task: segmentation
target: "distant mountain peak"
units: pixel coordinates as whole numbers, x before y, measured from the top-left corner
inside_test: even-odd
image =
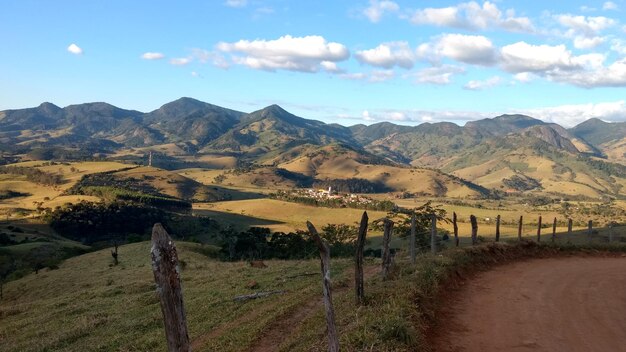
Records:
[[[537,121],[542,122],[542,121],[526,115],[520,114],[503,114],[493,118],[492,120],[508,120],[519,121],[523,120],[530,121]]]
[[[44,102],[37,107],[37,110],[47,114],[55,114],[58,112],[62,110],[62,109],[54,104],[48,102]]]

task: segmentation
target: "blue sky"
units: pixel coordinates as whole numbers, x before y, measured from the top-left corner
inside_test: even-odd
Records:
[[[409,125],[430,121],[452,121],[457,123],[507,113],[521,113],[571,126],[593,116],[610,121],[626,121],[626,1],[432,1],[346,0],[324,1],[251,0],[161,1],[6,0],[0,2],[0,78],[4,87],[0,96],[0,110],[35,106],[46,100],[61,106],[102,100],[124,108],[149,111],[184,95],[217,105],[248,112],[276,103],[299,116],[347,125],[388,121]]]

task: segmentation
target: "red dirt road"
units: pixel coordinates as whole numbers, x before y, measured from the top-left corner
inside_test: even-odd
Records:
[[[626,352],[626,258],[570,257],[568,258],[538,259],[501,266],[480,274],[466,282],[457,292],[453,292],[439,324],[434,341],[435,351],[443,352],[472,351],[513,351]]]

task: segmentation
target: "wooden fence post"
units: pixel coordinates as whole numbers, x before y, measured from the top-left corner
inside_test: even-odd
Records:
[[[456,212],[453,212],[453,227],[455,243],[455,246],[458,247],[459,245],[458,227],[457,222],[457,216]]]
[[[588,222],[588,239],[590,243],[592,239],[593,229],[593,222],[594,221],[590,220]]]
[[[436,223],[437,225],[437,219],[435,214],[431,214],[431,252],[432,254],[436,254],[437,250],[436,236],[437,232]]]
[[[320,237],[316,229],[311,222],[307,221],[307,227],[310,233],[317,245],[320,253],[321,267],[323,282],[323,294],[326,316],[329,345],[328,352],[339,352],[339,341],[336,329],[334,311],[332,301],[332,296],[330,276],[330,251],[328,245]]]
[[[539,243],[541,240],[541,232],[542,220],[542,216],[539,216],[538,220],[537,237],[537,242]]]
[[[366,211],[364,211],[362,217],[360,224],[357,242],[356,246],[355,265],[355,276],[356,304],[363,304],[364,302],[363,262],[363,254],[366,237],[368,226],[368,216]]]
[[[500,238],[500,226],[501,216],[499,215],[497,215],[496,220],[496,235],[495,241],[498,242],[499,242]]]
[[[416,215],[417,214],[413,213],[411,218],[410,239],[410,249],[409,251],[411,260],[411,264],[415,265],[416,261]]]
[[[571,240],[572,230],[573,225],[573,221],[570,217],[570,219],[568,219],[568,228],[567,232],[568,242],[572,241]]]
[[[518,240],[522,241],[522,237],[523,221],[523,216],[520,216],[519,220],[518,231]]]
[[[160,298],[162,314],[163,314],[166,337],[169,352],[187,352],[191,351],[187,329],[186,316],[184,307],[177,253],[176,248],[171,238],[161,224],[158,223],[153,226],[151,255],[152,259],[152,267],[157,288],[157,292]]]
[[[555,217],[553,221],[552,232],[552,237],[551,239],[553,243],[556,241],[556,232],[557,222],[557,218]]]
[[[389,272],[392,260],[390,250],[390,242],[394,223],[389,219],[385,218],[384,221],[384,231],[383,242],[382,265],[382,276],[383,280],[387,279]]]
[[[476,216],[472,215],[470,215],[471,229],[471,235],[472,245],[476,245],[478,242],[478,237],[477,239],[478,233],[478,227],[477,220]]]

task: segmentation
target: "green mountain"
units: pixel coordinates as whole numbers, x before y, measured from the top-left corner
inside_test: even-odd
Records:
[[[354,145],[359,145],[352,137],[349,129],[341,126],[329,125],[319,121],[306,119],[296,116],[286,111],[277,105],[272,105],[263,109],[248,114],[241,117],[240,122],[201,151],[208,152],[235,152],[243,158],[252,159],[259,157],[268,158],[279,154],[297,146],[306,144],[323,145],[334,143],[344,143]]]
[[[167,142],[177,142],[192,141],[198,145],[203,146],[216,139],[229,130],[238,123],[243,113],[202,102],[191,98],[184,97],[164,105],[158,109],[143,115],[143,123],[152,129],[158,131],[165,136]]]
[[[206,103],[190,98],[180,98],[148,113],[118,108],[106,103],[92,103],[73,105],[62,108],[46,102],[35,108],[0,111],[0,151],[11,157],[27,154],[31,158],[86,158],[97,154],[112,155],[137,161],[145,157],[148,149],[159,152],[174,165],[191,165],[233,165],[246,164],[269,165],[287,164],[298,170],[291,160],[299,160],[305,170],[317,170],[315,163],[325,160],[329,170],[340,170],[346,154],[337,158],[315,156],[321,151],[325,155],[336,150],[348,150],[361,160],[358,164],[414,166],[439,169],[488,188],[506,188],[513,184],[524,190],[529,187],[549,189],[554,193],[574,194],[584,186],[586,196],[595,197],[603,193],[618,194],[626,183],[619,164],[626,164],[626,123],[608,123],[594,118],[570,129],[523,115],[505,115],[469,122],[464,127],[450,122],[424,123],[414,127],[397,125],[389,122],[346,127],[303,118],[290,113],[276,104],[250,113],[244,113]],[[67,156],[66,149],[72,149],[74,153]],[[340,160],[330,164],[327,160]]]

